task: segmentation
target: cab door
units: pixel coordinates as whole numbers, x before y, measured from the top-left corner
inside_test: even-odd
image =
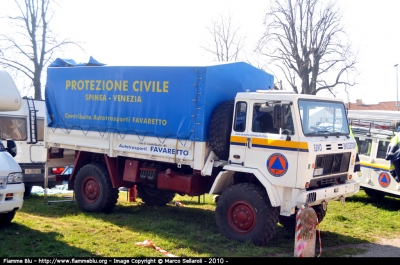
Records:
[[[386,155],[386,151],[388,147],[390,142],[388,140],[380,139],[374,139],[373,148],[373,152],[370,153],[373,158],[371,162],[370,179],[370,185],[377,189],[384,191],[397,191],[396,188],[397,183],[392,177],[390,173],[389,174],[390,161],[385,160]]]
[[[360,136],[355,136],[355,139],[357,143],[359,156],[361,167],[361,174],[357,174],[356,181],[357,181],[361,183],[361,185],[369,185],[372,176],[372,172],[374,167],[372,161],[373,163],[373,158],[371,152],[373,150],[372,145],[374,140],[370,137]]]
[[[245,166],[251,168],[255,168],[261,171],[263,175],[267,177],[274,185],[290,187],[295,187],[296,181],[298,156],[299,148],[298,135],[295,129],[292,116],[293,106],[289,104],[269,103],[258,100],[251,100],[249,111],[252,118],[248,121],[247,134],[247,146],[245,156]],[[277,117],[275,112],[281,112],[280,116],[284,120],[282,129],[274,127],[274,121]]]

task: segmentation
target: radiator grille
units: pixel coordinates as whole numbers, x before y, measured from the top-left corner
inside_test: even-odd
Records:
[[[306,202],[308,203],[312,203],[312,202],[316,201],[316,192],[310,192],[307,196]]]
[[[343,173],[348,171],[350,162],[351,155],[350,151],[345,153],[331,154],[319,155],[316,157],[315,164],[315,169],[323,169],[319,171],[323,174],[319,174],[313,177],[317,177],[332,174]]]

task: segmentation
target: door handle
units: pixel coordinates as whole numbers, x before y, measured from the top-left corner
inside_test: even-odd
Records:
[[[250,148],[251,138],[247,138],[247,144],[249,150]]]

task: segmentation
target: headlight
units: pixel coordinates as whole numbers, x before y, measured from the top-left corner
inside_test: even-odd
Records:
[[[18,172],[19,173],[11,173],[8,175],[7,182],[9,184],[13,184],[22,183],[23,181],[23,177],[22,173]]]

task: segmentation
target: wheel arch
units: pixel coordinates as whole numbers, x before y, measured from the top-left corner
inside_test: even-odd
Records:
[[[125,181],[122,179],[125,163],[126,158],[122,157],[110,157],[105,154],[97,154],[89,152],[83,151],[78,151],[76,157],[75,164],[69,179],[73,187],[77,174],[82,167],[87,164],[94,162],[98,162],[105,163],[110,176],[110,178],[113,188],[117,188],[125,186],[129,186],[133,183]]]
[[[111,180],[107,167],[104,163],[94,161],[87,164],[82,167],[77,174],[74,186],[74,190],[75,198],[80,209],[87,212],[102,212],[107,213],[111,212],[117,203],[119,190],[116,188],[112,187]]]
[[[281,201],[277,190],[273,184],[266,178],[264,176],[258,169],[240,168],[240,172],[252,174],[266,190],[268,196],[272,206],[275,207],[281,206],[282,202]],[[209,194],[213,194],[220,195],[227,188],[235,184],[233,177],[235,172],[239,172],[236,167],[226,166],[224,168],[225,171],[221,171],[216,178],[209,193]]]

